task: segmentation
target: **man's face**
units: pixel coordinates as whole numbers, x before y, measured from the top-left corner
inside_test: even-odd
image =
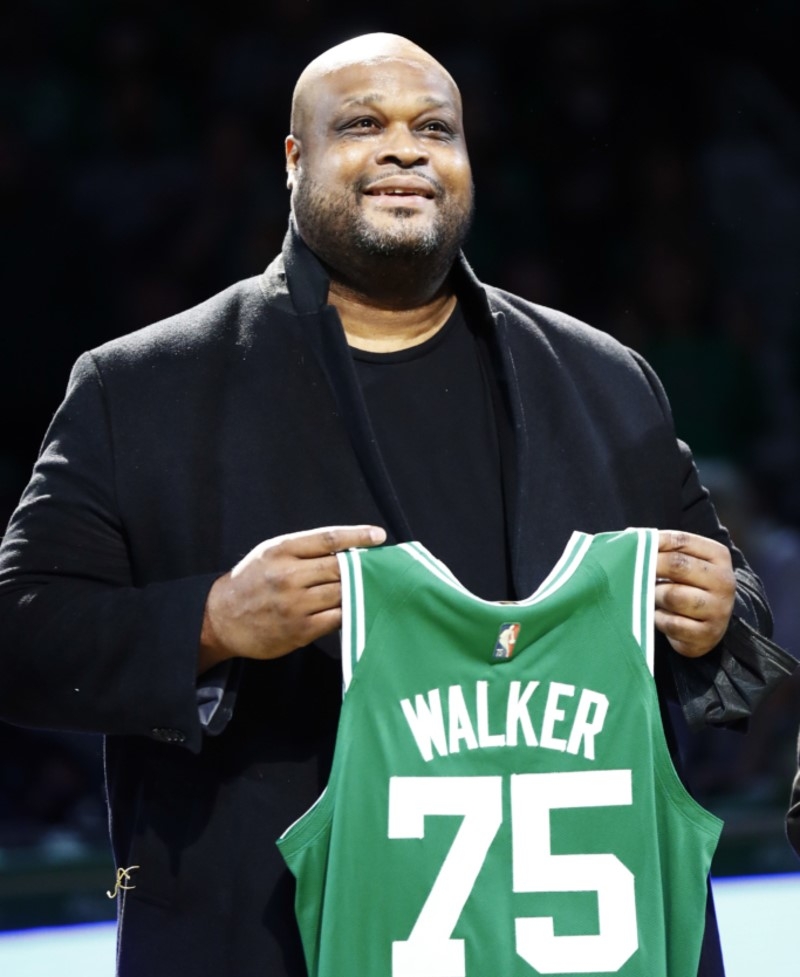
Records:
[[[371,63],[342,66],[324,75],[317,83],[304,116],[300,136],[287,138],[287,163],[294,215],[305,243],[333,267],[346,273],[348,258],[367,255],[407,257],[443,253],[453,260],[469,228],[473,197],[470,167],[464,138],[459,95],[451,80],[434,63],[389,57]]]

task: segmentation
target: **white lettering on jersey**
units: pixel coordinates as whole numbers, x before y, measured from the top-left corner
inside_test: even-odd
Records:
[[[415,707],[406,699],[402,700],[401,705],[405,716],[423,759],[430,761],[433,757],[433,746],[441,757],[448,754],[440,694],[438,688],[427,692],[427,698],[419,693],[415,697]]]
[[[505,745],[506,737],[500,733],[491,734],[489,727],[488,682],[479,680],[476,684],[477,694],[477,721],[479,746],[483,748]]]
[[[532,724],[527,704],[531,695],[539,685],[539,681],[527,681],[524,692],[520,695],[521,681],[511,681],[509,689],[506,717],[506,740],[507,746],[517,746],[517,726],[521,727],[523,732],[526,745],[531,746],[537,746],[538,742]]]
[[[582,741],[584,742],[583,756],[591,760],[595,760],[594,738],[602,729],[609,706],[607,697],[603,694],[585,688],[582,692],[567,744],[566,751],[571,754],[577,754]]]
[[[476,749],[478,744],[461,686],[450,686],[448,696],[449,720],[449,750],[450,754],[459,752],[462,739],[469,750]]]
[[[445,690],[435,689],[401,700],[400,705],[421,756],[427,763],[434,755],[445,756],[468,750],[519,746],[521,737],[525,745],[581,755],[588,760],[595,760],[595,740],[602,731],[610,703],[604,694],[584,688],[576,698],[575,686],[557,682],[546,683],[547,692],[537,737],[529,702],[541,683],[534,680],[526,682],[511,681],[505,690],[505,700],[502,704],[489,696],[489,682],[481,680],[469,685],[451,685]]]
[[[541,746],[563,752],[566,748],[567,740],[553,736],[555,724],[564,721],[566,713],[558,704],[560,698],[574,696],[575,690],[574,686],[556,682],[550,683],[540,738]]]

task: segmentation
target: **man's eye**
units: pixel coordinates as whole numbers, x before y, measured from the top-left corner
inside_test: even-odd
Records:
[[[422,127],[424,131],[439,133],[447,135],[451,135],[453,130],[445,123],[439,120],[433,120],[426,123]]]
[[[361,118],[350,124],[348,128],[353,129],[368,129],[377,128],[377,123],[374,119],[368,118]]]

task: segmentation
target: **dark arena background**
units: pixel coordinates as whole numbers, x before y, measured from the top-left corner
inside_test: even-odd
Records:
[[[375,29],[402,33],[426,48],[450,70],[462,89],[478,211],[466,252],[481,278],[600,326],[644,354],[661,376],[673,405],[678,434],[691,444],[723,520],[765,582],[775,613],[776,641],[800,654],[800,334],[800,5],[793,0],[684,0],[512,0],[373,4],[319,0],[237,0],[217,5],[149,0],[16,0],[0,13],[0,211],[2,215],[2,330],[0,334],[0,522],[4,526],[24,486],[49,419],[63,395],[70,366],[83,350],[199,302],[234,281],[260,272],[280,247],[289,213],[282,150],[294,81],[308,60],[340,40]],[[107,850],[100,739],[0,726],[0,931],[112,920],[114,870]],[[712,874],[721,882],[733,876],[768,876],[796,883],[783,891],[800,919],[800,864],[787,845],[783,829],[800,723],[800,680],[790,680],[767,701],[747,736],[710,732],[686,739],[685,758],[694,792],[727,822]],[[789,973],[765,964],[748,972],[759,977]],[[0,966],[11,977],[28,971]]]

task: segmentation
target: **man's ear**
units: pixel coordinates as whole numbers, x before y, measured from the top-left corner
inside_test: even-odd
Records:
[[[286,168],[287,174],[287,186],[290,191],[293,190],[295,182],[295,174],[299,166],[299,162],[301,151],[301,143],[294,135],[290,134],[285,139]]]

